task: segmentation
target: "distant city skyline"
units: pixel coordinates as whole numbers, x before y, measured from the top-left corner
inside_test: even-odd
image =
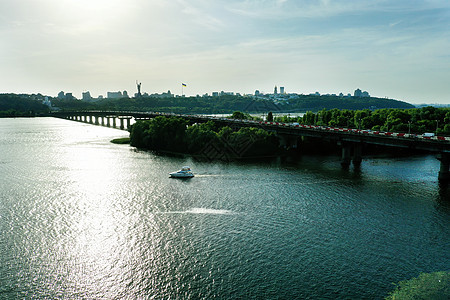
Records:
[[[368,91],[363,91],[358,88],[352,92],[326,93],[321,93],[317,91],[313,93],[309,93],[287,92],[283,86],[279,86],[280,90],[278,93],[278,87],[275,85],[273,92],[264,92],[257,89],[252,93],[242,93],[234,91],[209,91],[193,95],[189,95],[173,93],[169,90],[165,92],[143,91],[139,88],[135,94],[130,96],[126,90],[107,91],[106,93],[97,95],[98,96],[92,95],[89,90],[83,91],[81,97],[78,97],[71,92],[65,91],[60,91],[57,96],[52,95],[42,94],[45,96],[61,98],[66,98],[65,94],[69,94],[72,97],[84,100],[94,98],[128,98],[142,96],[162,95],[181,96],[189,97],[196,96],[217,96],[221,94],[230,95],[250,96],[267,95],[318,95],[316,96],[325,95],[345,96],[364,97],[377,97],[370,95]],[[182,88],[186,87],[187,85],[183,83]]]
[[[273,93],[275,85],[289,93],[308,94],[319,92],[323,94],[353,93],[357,88],[368,91],[373,97],[397,99],[415,104],[426,103],[450,104],[450,55],[450,0],[344,0],[340,1],[320,0],[266,0],[228,1],[180,0],[169,1],[115,0],[2,0],[0,4],[0,66],[0,93],[40,93],[54,97],[61,91],[69,92],[79,99],[89,90],[91,97],[106,96],[108,92],[127,91],[131,97],[137,92],[136,81],[142,82],[142,91],[150,94],[170,91],[174,94],[192,96],[219,91],[231,91],[242,94]]]

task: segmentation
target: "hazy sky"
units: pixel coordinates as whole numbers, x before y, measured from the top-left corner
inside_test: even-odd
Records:
[[[357,88],[368,91],[372,96],[393,98],[413,103],[450,103],[450,0],[187,0],[0,0],[0,93],[39,93],[54,96],[62,90],[80,98],[83,91],[90,91],[92,96],[105,95],[107,91],[127,91],[131,96],[137,91],[135,81],[142,81],[142,92],[154,93],[170,91],[181,95],[181,82],[186,83],[185,94],[192,95],[223,91],[253,93],[257,89],[263,92],[272,92],[275,85],[285,87],[286,92],[307,93],[352,93]]]

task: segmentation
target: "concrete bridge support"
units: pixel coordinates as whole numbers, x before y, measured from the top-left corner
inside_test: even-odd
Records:
[[[133,117],[119,117],[120,123],[120,129],[124,130],[125,128],[124,122],[125,122],[124,120],[126,120],[126,124],[126,129],[129,130],[131,126],[131,118]]]
[[[110,127],[110,117],[106,117],[107,121],[106,126],[109,127]]]
[[[99,117],[97,116],[95,116],[95,125],[99,125]]]
[[[93,124],[93,118],[91,114],[89,117],[89,123],[92,124]]]
[[[438,177],[438,180],[441,182],[449,182],[450,180],[450,153],[440,153],[437,158],[440,160],[440,169]]]
[[[293,149],[297,149],[298,147],[298,136],[288,135],[278,135],[280,143],[280,147],[281,146],[286,149],[292,150]]]
[[[353,146],[353,164],[355,167],[359,167],[361,165],[362,159],[362,144],[360,143],[354,143]]]
[[[361,143],[357,143],[341,142],[342,150],[341,163],[342,167],[347,168],[349,167],[352,162],[355,167],[359,167],[361,165],[362,159],[362,145]]]
[[[347,168],[350,166],[351,162],[351,145],[348,143],[346,143],[342,145],[342,152],[341,161],[341,165],[343,168]]]
[[[113,117],[113,128],[117,128],[116,123],[116,117]]]

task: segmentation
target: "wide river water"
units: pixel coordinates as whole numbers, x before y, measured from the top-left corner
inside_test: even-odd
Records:
[[[304,157],[298,161],[222,162],[197,161],[188,157],[170,157],[110,143],[110,139],[128,136],[126,131],[52,118],[0,119],[0,299],[321,299],[382,299],[395,287],[392,283],[417,277],[421,272],[450,271],[450,191],[436,182],[440,162],[430,155],[396,158],[368,158],[363,161],[360,171],[340,169],[339,157]],[[189,180],[169,179],[168,174],[184,165],[190,165],[197,176]]]

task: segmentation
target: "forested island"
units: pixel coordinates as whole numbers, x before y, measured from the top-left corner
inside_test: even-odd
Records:
[[[160,116],[149,120],[139,121],[132,125],[130,132],[130,144],[136,147],[160,151],[181,153],[204,156],[214,159],[232,159],[248,157],[258,157],[273,156],[280,150],[278,139],[274,133],[264,130],[260,128],[246,127],[235,129],[228,126],[219,126],[212,121],[204,123],[189,125],[186,119],[178,117],[168,117]]]

